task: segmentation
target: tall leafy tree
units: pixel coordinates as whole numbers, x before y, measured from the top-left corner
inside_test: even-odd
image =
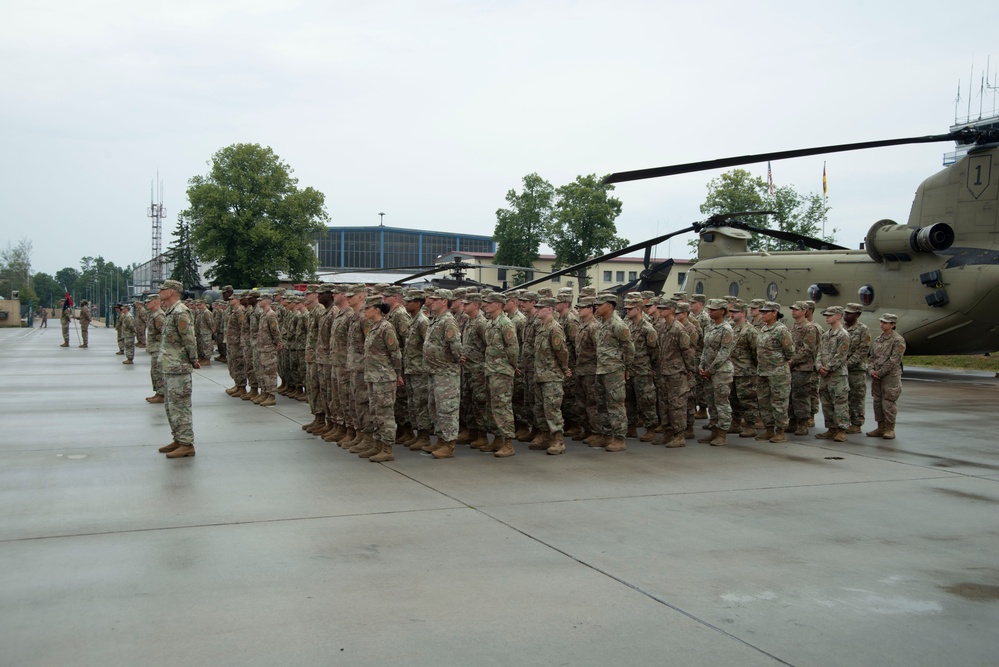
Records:
[[[33,249],[33,244],[28,238],[22,238],[15,246],[8,242],[6,249],[0,250],[0,294],[4,291],[9,292],[3,296],[12,297],[13,290],[19,291],[19,297],[22,302],[33,301],[37,302],[37,296],[31,286],[31,256]]]
[[[64,293],[62,287],[54,277],[46,273],[39,272],[32,275],[33,287],[40,306],[48,308],[54,308],[58,303],[59,299],[63,297]]]
[[[197,256],[194,251],[191,239],[189,219],[182,215],[178,218],[178,222],[174,231],[175,241],[167,250],[165,254],[166,259],[174,264],[169,279],[176,280],[186,287],[200,287],[201,280],[198,268]]]
[[[614,189],[613,185],[605,183],[595,174],[579,176],[571,183],[559,187],[556,191],[556,201],[553,217],[548,229],[547,242],[555,252],[556,260],[553,266],[557,269],[579,263],[602,253],[623,248],[628,245],[627,239],[617,236],[615,222],[622,209],[622,201],[609,195]],[[580,270],[577,276],[580,287],[589,283],[585,270]]]
[[[204,261],[216,263],[206,274],[213,283],[246,286],[274,284],[280,272],[285,272],[294,280],[306,279],[314,275],[318,263],[312,244],[328,219],[324,206],[324,194],[312,188],[299,189],[290,167],[269,148],[254,144],[233,144],[216,152],[211,158],[209,174],[191,177],[187,191],[190,207],[180,214],[190,222],[191,238],[196,255]]]
[[[554,187],[535,172],[523,177],[523,191],[518,194],[513,188],[507,192],[506,198],[509,208],[501,208],[496,211],[497,222],[492,236],[499,246],[493,263],[527,267],[532,267],[539,256],[540,245],[545,238],[551,224],[555,194]],[[515,271],[513,283],[518,284],[525,282],[529,278],[524,271]]]
[[[746,218],[755,226],[765,227],[792,232],[833,242],[833,235],[822,237],[822,225],[830,209],[819,194],[801,195],[790,185],[779,187],[770,195],[768,183],[762,177],[754,177],[748,170],[734,169],[710,181],[707,186],[708,194],[699,211],[706,215],[713,215],[749,211],[771,210],[776,212],[775,216]],[[749,249],[755,251],[796,250],[797,244],[761,235],[755,235],[749,242]],[[697,240],[692,240],[691,245],[696,248]]]
[[[55,278],[64,289],[72,293],[75,288],[76,284],[80,277],[80,271],[71,267],[65,267],[56,272]]]

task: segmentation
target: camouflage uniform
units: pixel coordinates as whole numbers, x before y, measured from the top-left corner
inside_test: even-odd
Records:
[[[733,387],[732,391],[733,423],[738,425],[744,422],[747,429],[753,429],[759,418],[757,351],[759,330],[746,321],[733,327],[734,345],[730,358],[733,365]]]
[[[779,320],[772,324],[761,326],[757,343],[757,352],[758,370],[761,380],[758,389],[762,421],[769,431],[775,428],[786,429],[788,422],[787,409],[791,377],[788,363],[795,355],[795,345],[788,330]]]
[[[247,383],[247,378],[241,340],[241,324],[243,319],[244,309],[237,299],[231,299],[225,320],[225,329],[224,334],[227,350],[226,356],[229,373],[234,382],[234,386],[245,387]]]
[[[688,404],[687,411],[688,415],[687,424],[687,429],[693,429],[695,420],[696,407],[698,403],[697,390],[697,379],[699,376],[695,370],[688,379],[690,387],[688,394]],[[680,324],[685,327],[688,335],[695,360],[695,364],[699,362],[700,356],[702,334],[700,329],[695,322],[691,321],[688,315],[688,320]]]
[[[446,312],[429,324],[423,349],[427,368],[431,376],[429,380],[429,411],[437,433],[443,441],[452,442],[457,438],[460,401],[460,369],[459,362],[462,353],[460,332],[454,317],[450,312]]]
[[[210,311],[204,308],[200,308],[193,312],[196,316],[195,327],[198,351],[201,359],[210,359],[213,345],[212,340],[214,333],[214,319]]]
[[[545,432],[553,434],[564,431],[564,423],[562,414],[563,384],[568,367],[568,353],[563,330],[553,316],[547,322],[543,322],[538,317],[535,334],[534,375],[541,401],[541,414],[536,419],[537,426]]]
[[[122,318],[123,314],[120,308],[115,312],[115,323],[116,337],[118,348],[118,354],[124,354],[124,338],[122,332]],[[68,329],[69,319],[67,315],[63,329],[64,329],[64,337],[68,338]]]
[[[696,316],[691,312],[688,319],[697,327],[697,339],[691,338],[693,344],[695,348],[695,355],[698,360],[701,358],[703,351],[705,334],[707,329],[711,324],[711,319],[703,308]],[[708,404],[706,379],[695,373],[695,384],[693,394],[696,405],[702,409],[706,409]]]
[[[867,387],[866,380],[868,365],[868,357],[870,352],[872,340],[870,329],[858,319],[852,326],[845,326],[846,330],[850,336],[850,348],[847,361],[849,391],[848,402],[850,417],[850,424],[859,427],[865,423],[865,408]]]
[[[625,378],[626,370],[634,361],[634,347],[628,327],[621,319],[615,311],[608,319],[598,322],[594,336],[597,360],[596,375],[596,394],[598,409],[608,416],[605,435],[624,440],[627,429],[627,415],[625,407]]]
[[[349,409],[348,413],[350,417],[348,424],[352,423],[356,432],[372,432],[369,409],[369,398],[367,392],[367,384],[364,378],[364,351],[365,339],[371,323],[364,318],[363,310],[354,315],[349,322],[347,345],[347,368],[350,381]]]
[[[514,378],[514,401],[513,406],[515,421],[518,426],[529,426],[526,416],[526,411],[524,405],[525,398],[524,383],[524,378],[522,374],[516,374]],[[508,316],[514,326],[517,333],[519,350],[522,357],[525,342],[524,340],[527,324],[527,318],[519,309],[516,312]],[[518,361],[518,368],[520,368],[520,361]]]
[[[576,365],[574,369],[577,408],[584,431],[591,433],[607,433],[609,426],[605,423],[608,416],[599,412],[597,404],[596,391],[596,370],[597,366],[596,345],[594,338],[598,321],[594,318],[584,323],[582,319],[577,329],[575,344],[576,354]]]
[[[850,424],[848,399],[849,389],[847,363],[850,347],[850,336],[843,327],[839,326],[823,332],[820,343],[817,364],[820,369],[826,369],[828,374],[820,378],[820,394],[825,425],[827,429],[840,429],[845,431]]]
[[[633,362],[628,369],[629,379],[626,388],[626,409],[629,425],[641,425],[653,430],[658,424],[657,407],[657,395],[653,370],[658,365],[659,351],[658,335],[650,320],[644,314],[637,324],[629,320],[628,324],[635,351]]]
[[[249,320],[249,338],[251,351],[249,358],[251,362],[253,370],[253,377],[256,381],[254,386],[259,388],[261,381],[261,369],[260,365],[259,352],[257,348],[257,340],[259,332],[259,322],[261,314],[261,309],[259,302],[250,309]]]
[[[135,332],[135,322],[133,317],[127,309],[123,308],[124,315],[120,318],[123,347],[125,354],[127,360],[133,360],[134,356]]]
[[[400,304],[391,310],[386,317],[395,329],[400,349],[405,349],[406,340],[411,319],[404,306]],[[408,411],[407,386],[396,387],[396,396],[394,409],[396,422],[398,427],[408,429],[413,428]]]
[[[364,340],[363,373],[367,388],[368,405],[370,410],[370,421],[374,440],[382,445],[390,447],[394,444],[396,435],[395,404],[397,380],[403,376],[402,359],[396,330],[388,320],[384,318],[374,324],[369,324]]]
[[[69,341],[69,327],[71,323],[72,315],[72,309],[67,303],[62,310],[60,315],[61,331],[64,341],[63,345],[68,347]],[[119,332],[119,350],[122,350],[121,337]],[[120,323],[120,317],[118,322],[116,322],[116,329],[120,330],[119,321]]]
[[[429,319],[420,311],[410,322],[405,343],[403,365],[407,390],[408,410],[412,427],[419,431],[431,431],[433,426],[429,411],[429,377],[423,354],[424,345],[429,326]]]
[[[85,304],[80,309],[79,320],[82,343],[83,346],[88,346],[89,332],[89,328],[92,318],[90,311],[89,306]]]
[[[815,363],[818,351],[819,337],[817,329],[806,321],[793,324],[791,331],[792,339],[795,349],[794,356],[791,360],[791,392],[790,396],[791,416],[798,425],[807,427],[808,422],[811,417],[812,396],[817,375]]]
[[[147,348],[151,354],[150,373],[151,383],[155,394],[164,396],[164,379],[160,359],[160,351],[165,323],[165,315],[161,307],[147,317]]]
[[[468,413],[465,420],[469,429],[485,433],[490,430],[490,422],[488,414],[488,396],[484,365],[486,341],[485,336],[488,323],[483,313],[479,312],[475,317],[468,317],[462,332],[462,347],[464,360],[462,364],[463,397],[467,395],[467,407]]]
[[[243,370],[251,393],[258,389],[258,384],[253,362],[253,350],[250,332],[251,316],[254,306],[247,304],[243,309],[239,323],[240,329],[240,342],[242,349]]]
[[[539,411],[539,400],[540,392],[536,382],[534,361],[535,353],[535,340],[537,332],[537,327],[540,323],[538,318],[536,314],[529,316],[525,315],[525,322],[523,339],[520,350],[521,354],[520,370],[523,381],[523,418],[526,424],[531,427],[538,427],[539,421],[543,422],[543,408]]]
[[[675,320],[669,324],[663,322],[658,369],[665,409],[660,414],[660,420],[665,433],[667,429],[674,435],[682,434],[686,430],[688,401],[691,391],[689,379],[696,369],[697,362],[687,329],[680,321]]]
[[[336,410],[332,397],[335,390],[333,374],[331,339],[332,327],[337,318],[339,310],[336,305],[332,304],[325,308],[318,320],[318,329],[315,353],[316,374],[318,386],[316,402],[320,412],[324,414],[328,420],[336,421],[337,417]],[[361,387],[359,391],[366,397],[366,384],[361,377],[360,382]],[[363,374],[363,363],[358,372]],[[332,285],[324,285],[323,288],[332,288]],[[363,339],[360,344],[363,356]]]
[[[887,333],[883,332],[872,343],[869,365],[870,371],[878,374],[879,378],[872,378],[871,390],[875,419],[878,423],[885,422],[894,425],[897,419],[897,401],[901,392],[902,361],[906,347],[905,338],[893,330]]]
[[[731,325],[723,320],[718,324],[712,323],[705,331],[702,353],[698,370],[711,374],[705,378],[705,395],[709,417],[709,425],[720,430],[727,432],[732,424],[732,411],[730,400],[733,378],[733,365],[730,358],[734,345],[734,338]]]
[[[258,380],[261,393],[273,394],[277,385],[278,369],[278,346],[281,346],[283,341],[277,314],[272,308],[260,314],[256,346],[260,364],[260,374]]]
[[[135,320],[136,342],[137,346],[145,348],[147,344],[147,334],[148,314],[146,309],[140,304],[136,304],[135,309]],[[82,312],[81,314],[81,325],[82,323]]]
[[[345,305],[333,321],[331,327],[331,352],[330,356],[332,389],[335,394],[335,403],[334,407],[337,411],[334,418],[337,422],[353,428],[353,408],[351,400],[351,378],[348,359],[350,324],[354,320],[355,312],[351,306]]]
[[[219,361],[227,361],[225,341],[225,335],[228,318],[227,316],[230,309],[230,302],[226,301],[220,301],[213,304],[212,314],[214,319],[215,343],[218,349],[220,358]]]
[[[192,315],[186,306],[178,300],[164,311],[163,334],[159,359],[165,382],[165,408],[174,442],[181,445],[193,446],[193,423],[191,402],[192,390],[191,372],[193,366],[197,361],[197,350]]]
[[[316,350],[319,340],[319,331],[320,321],[327,310],[322,303],[316,302],[307,313],[307,332],[305,353],[306,369],[306,391],[311,413],[315,415],[325,415],[325,406],[322,402],[322,396],[319,385],[319,367],[316,360]]]
[[[564,380],[563,385],[564,396],[562,406],[564,421],[569,427],[574,427],[579,425],[581,421],[576,398],[576,380],[575,369],[577,364],[575,342],[580,322],[578,314],[571,309],[562,314],[555,312],[554,316],[562,328],[564,333],[569,356],[569,368],[574,371],[572,376]],[[572,297],[571,291],[565,294],[561,294],[557,297],[559,301],[565,300],[571,304]]]
[[[515,434],[515,426],[513,410],[513,383],[519,355],[519,344],[517,340],[516,328],[506,314],[501,311],[498,316],[490,320],[485,331],[486,344],[483,365],[486,379],[487,401],[490,425],[487,430],[500,437],[513,438]]]

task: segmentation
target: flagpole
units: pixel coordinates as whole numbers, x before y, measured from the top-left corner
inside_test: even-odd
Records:
[[[822,180],[823,190],[823,208],[822,231],[823,239],[826,235],[825,230],[825,225],[827,214],[827,184],[826,163],[824,160],[823,167],[823,176]]]

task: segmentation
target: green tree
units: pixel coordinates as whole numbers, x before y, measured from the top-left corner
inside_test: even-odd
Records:
[[[168,279],[179,281],[184,287],[200,287],[201,279],[199,274],[197,258],[191,242],[190,227],[190,220],[183,215],[178,218],[178,222],[174,232],[176,240],[166,251],[165,256],[168,262],[174,262],[174,267]]]
[[[32,242],[26,238],[22,238],[15,246],[8,242],[6,249],[0,251],[0,294],[8,292],[2,295],[12,298],[13,291],[18,291],[20,300],[24,303],[31,301],[37,302],[37,296],[32,288],[31,281],[31,256],[33,248]]]
[[[615,221],[622,211],[622,201],[608,194],[614,190],[614,185],[604,183],[596,174],[579,176],[571,183],[559,187],[556,191],[557,198],[546,241],[556,253],[555,269],[573,265],[605,252],[622,249],[628,245],[628,240],[616,235]],[[577,277],[580,287],[589,284],[585,269],[578,272]]]
[[[72,293],[75,288],[76,284],[80,277],[80,273],[78,270],[71,267],[66,267],[56,272],[55,277],[57,281],[63,289],[65,291]]]
[[[290,168],[269,148],[254,144],[234,144],[216,152],[211,158],[209,174],[191,177],[187,191],[190,207],[180,214],[190,222],[190,233],[196,255],[204,261],[216,263],[206,274],[216,284],[229,283],[240,286],[274,284],[280,272],[286,272],[293,281],[314,277],[318,261],[312,244],[329,219],[324,207],[324,194],[310,187],[300,190]]]
[[[64,295],[63,288],[53,276],[42,272],[33,274],[32,278],[34,291],[38,298],[38,302],[40,306],[48,308],[53,308],[57,306],[58,302]]]
[[[493,263],[526,267],[532,267],[539,256],[539,249],[547,234],[551,224],[555,194],[554,187],[535,172],[523,177],[523,191],[519,194],[513,189],[509,190],[505,197],[510,208],[501,208],[496,211],[497,223],[492,236],[499,246]],[[515,271],[513,285],[526,282],[528,277],[525,271]]]
[[[819,194],[803,195],[797,192],[792,185],[781,186],[770,195],[768,183],[762,177],[754,177],[748,170],[734,169],[710,181],[707,186],[708,194],[700,209],[702,214],[715,215],[749,211],[771,210],[777,213],[772,216],[747,216],[746,221],[755,226],[796,233],[833,242],[833,235],[821,236],[823,223],[830,209]],[[762,235],[754,235],[749,242],[749,249],[753,251],[797,250],[798,244]],[[697,239],[688,242],[696,251]]]

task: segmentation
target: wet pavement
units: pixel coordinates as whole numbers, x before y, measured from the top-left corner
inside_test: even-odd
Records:
[[[802,436],[780,446],[732,437],[728,448],[693,445],[673,451],[629,440],[627,452],[612,454],[573,443],[565,456],[551,457],[519,445],[517,457],[501,460],[459,446],[455,458],[441,461],[397,447],[395,462],[374,465],[306,434],[298,426],[312,420],[305,404],[279,397],[276,408],[262,408],[227,397],[228,375],[219,363],[194,373],[196,458],[168,461],[155,449],[171,439],[162,405],[149,405],[149,357],[141,348],[132,367],[120,364],[112,331],[92,330],[90,349],[61,348],[58,322],[49,330],[0,330],[0,648],[3,665],[77,665],[553,665],[660,664],[693,665],[995,665],[999,660],[999,449],[992,417],[999,404],[999,381],[990,374],[906,369],[896,441],[851,436],[851,442],[835,445]]]

